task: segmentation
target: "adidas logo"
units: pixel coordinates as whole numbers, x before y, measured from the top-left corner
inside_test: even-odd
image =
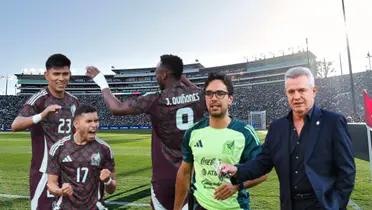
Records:
[[[65,157],[62,162],[72,162],[72,160],[69,155]]]
[[[202,141],[200,140],[193,146],[196,147],[203,147]]]

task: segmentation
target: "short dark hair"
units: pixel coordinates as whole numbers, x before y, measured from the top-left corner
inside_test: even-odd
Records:
[[[52,54],[47,60],[45,66],[46,66],[46,70],[48,70],[52,68],[62,68],[67,66],[69,69],[71,65],[71,62],[65,55],[61,54]]]
[[[84,105],[80,105],[75,112],[74,116],[74,120],[78,117],[82,115],[83,114],[88,113],[92,113],[97,112],[96,108],[90,105],[86,105],[82,104]]]
[[[211,82],[215,80],[220,80],[226,85],[227,89],[229,95],[233,95],[234,93],[234,88],[231,80],[226,74],[220,73],[218,73],[212,72],[208,74],[208,77],[206,81],[205,80],[204,91],[205,93],[206,89]]]
[[[183,62],[181,58],[177,56],[169,54],[170,55],[166,54],[167,55],[163,55],[160,57],[161,61],[161,65],[163,66],[172,72],[172,76],[173,75],[175,79],[180,80],[181,77],[183,72]]]

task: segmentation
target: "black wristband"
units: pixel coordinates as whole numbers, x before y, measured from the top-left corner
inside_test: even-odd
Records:
[[[239,182],[238,185],[238,191],[240,191],[244,189],[244,183],[243,182]]]
[[[234,185],[238,185],[239,183],[236,177],[230,177],[231,184]]]

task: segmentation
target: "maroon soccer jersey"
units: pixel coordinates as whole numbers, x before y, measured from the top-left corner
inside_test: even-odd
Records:
[[[25,117],[29,117],[40,113],[50,105],[57,104],[63,108],[56,113],[43,120],[37,124],[33,124],[30,128],[32,143],[32,156],[30,170],[30,177],[29,181],[30,187],[31,210],[50,208],[53,200],[53,195],[49,194],[46,187],[47,177],[45,173],[47,167],[48,157],[48,150],[52,144],[66,136],[71,135],[73,126],[72,123],[73,115],[79,104],[78,99],[74,96],[66,92],[63,98],[57,98],[52,95],[47,88],[46,88],[31,96],[25,104],[19,114],[19,116]]]
[[[84,209],[97,210],[104,209],[103,203],[104,203],[100,185],[103,183],[100,180],[100,171],[103,169],[107,169],[114,173],[114,155],[109,145],[105,142],[97,137],[95,140],[84,145],[77,145],[72,138],[74,136],[67,136],[56,143],[50,148],[47,172],[49,174],[58,175],[61,179],[61,184],[68,183],[72,186],[73,192],[73,196],[62,196],[56,199],[54,206],[63,210],[77,210]]]
[[[152,123],[152,180],[153,190],[162,204],[165,205],[166,199],[171,204],[173,203],[174,185],[178,169],[182,161],[182,154],[181,147],[184,134],[187,128],[203,118],[206,107],[204,95],[201,90],[194,87],[187,87],[178,83],[172,87],[163,91],[138,97],[137,99],[129,101],[130,107],[134,109],[136,114],[141,113],[146,113],[150,114]],[[163,196],[164,193],[171,194]],[[168,209],[174,207],[165,207]]]
[[[48,116],[48,117],[37,124],[32,125],[30,129],[32,141],[32,152],[31,169],[36,169],[41,171],[39,172],[45,172],[46,168],[48,151],[44,149],[47,149],[58,140],[64,137],[72,134],[73,124],[73,115],[79,104],[78,99],[74,96],[66,92],[63,98],[57,98],[52,95],[47,88],[42,90],[30,97],[19,114],[19,116],[25,117],[29,117],[42,112],[50,105],[58,104],[62,107],[57,113]]]

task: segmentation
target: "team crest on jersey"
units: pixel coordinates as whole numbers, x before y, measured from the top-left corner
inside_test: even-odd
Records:
[[[70,108],[70,110],[72,114],[73,118],[76,110],[76,107],[74,103]]]
[[[91,157],[91,165],[94,166],[99,166],[101,161],[100,153],[95,153],[97,154],[93,154]]]
[[[235,146],[235,142],[233,139],[232,141],[228,141],[224,143],[222,153],[228,155],[233,155],[233,153]]]
[[[57,207],[57,203],[58,202],[54,201],[52,203],[52,209],[59,209]]]

